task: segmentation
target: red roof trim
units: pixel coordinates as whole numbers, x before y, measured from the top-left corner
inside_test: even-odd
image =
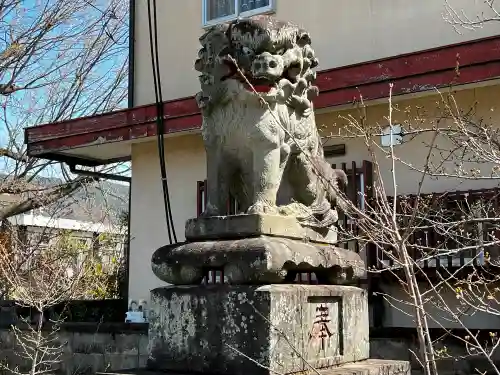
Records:
[[[478,82],[500,77],[500,35],[497,36],[404,55],[327,70],[319,72],[317,83],[320,89],[320,95],[315,101],[315,108],[323,108],[348,104],[359,98],[360,94],[367,100],[383,98],[388,96],[389,82],[394,83],[393,94],[397,95],[425,91],[452,84],[462,84]],[[25,137],[30,155],[38,155],[92,144],[131,140],[156,135],[156,105],[147,105],[89,117],[80,118],[62,122],[42,125],[25,129]],[[193,96],[164,102],[165,120],[165,133],[173,133],[197,129],[201,126],[201,116]],[[455,69],[460,66],[458,76]]]

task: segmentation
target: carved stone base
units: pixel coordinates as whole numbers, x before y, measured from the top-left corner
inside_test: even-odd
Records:
[[[368,308],[366,291],[357,287],[313,285],[230,286],[224,285],[156,288],[151,293],[152,306],[149,333],[150,358],[147,366],[152,370],[193,372],[229,375],[268,374],[272,372],[284,374],[311,370],[303,360],[318,369],[367,359],[369,355],[369,343]],[[260,367],[254,361],[267,368]]]
[[[261,236],[259,237],[236,240],[194,242],[174,245],[168,245],[156,250],[152,257],[152,270],[158,278],[168,283],[178,285],[195,285],[201,283],[206,269],[221,269],[228,284],[257,284],[280,283],[286,281],[292,282],[296,272],[314,272],[320,284],[339,284],[350,283],[364,274],[364,263],[358,253],[328,245],[323,245],[284,238]]]
[[[299,223],[295,217],[258,214],[240,214],[242,215],[221,216],[191,219],[186,222],[185,236],[188,241],[197,241],[223,239],[233,239],[257,236],[261,235],[276,236],[313,242],[329,244],[335,244],[337,241],[337,231],[335,227],[329,228],[318,228],[303,226]]]

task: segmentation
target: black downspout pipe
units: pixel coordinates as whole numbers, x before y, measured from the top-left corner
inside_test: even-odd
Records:
[[[136,0],[129,0],[129,43],[128,82],[128,108],[133,108],[135,104],[135,97],[134,93],[135,85],[135,29],[136,7]]]
[[[129,186],[128,214],[127,227],[127,245],[125,251],[125,276],[124,274],[125,279],[124,286],[125,290],[121,294],[125,300],[128,306],[129,295],[130,285],[130,251],[131,229],[130,223],[131,221],[131,201],[132,183],[131,179]]]
[[[85,170],[77,169],[75,165],[73,164],[68,164],[70,172],[75,174],[78,175],[92,177],[105,179],[124,182],[131,183],[131,177],[123,176],[114,174],[98,172],[89,171]]]
[[[130,0],[129,5],[129,60],[128,83],[128,108],[133,108],[135,104],[135,97],[134,93],[135,89],[135,38],[136,4],[136,0]],[[127,229],[127,243],[125,255],[125,291],[123,291],[123,296],[128,306],[130,283],[130,260],[131,224],[130,226],[132,213],[131,209],[132,193],[132,179],[130,179],[129,184],[128,216]]]

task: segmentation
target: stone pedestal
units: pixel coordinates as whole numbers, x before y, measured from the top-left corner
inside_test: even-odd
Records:
[[[311,370],[309,366],[319,369],[367,359],[369,355],[369,337],[367,296],[364,290],[354,287],[330,285],[296,285],[279,284],[260,286],[235,286],[223,285],[201,286],[176,286],[159,288],[152,291],[152,314],[150,322],[150,357],[148,367],[155,370],[193,372],[229,375],[265,374],[276,373],[284,374]]]
[[[321,228],[301,225],[295,217],[263,214],[237,214],[239,215],[192,218],[186,222],[185,233],[187,241],[198,241],[243,238],[259,236],[273,236],[311,242],[327,244],[335,244],[337,241],[337,227]]]
[[[201,284],[206,269],[218,269],[223,271],[228,283],[233,284],[265,284],[280,283],[287,280],[288,272],[315,272],[320,284],[332,284],[351,283],[363,275],[364,269],[364,263],[358,254],[348,250],[325,244],[321,244],[273,236],[262,236],[238,239],[223,239],[216,241],[201,241],[165,246],[156,250],[152,257],[152,269],[156,276],[165,282],[177,285],[192,285]]]
[[[351,285],[364,274],[364,264],[359,254],[334,246],[333,230],[322,232],[301,226],[294,219],[267,215],[236,215],[227,217],[198,218],[186,222],[186,243],[160,247],[152,256],[152,269],[157,277],[173,286],[153,289],[151,297],[148,370],[153,371],[225,375],[270,374],[295,374],[309,372],[314,368],[340,374],[354,373],[367,374],[408,374],[409,367],[386,361],[376,364],[367,361],[369,354],[369,319],[366,291]],[[223,276],[224,284],[200,285],[208,270],[219,270]],[[320,285],[292,284],[296,273],[314,273]]]
[[[366,290],[347,285],[355,283],[364,273],[364,264],[358,253],[333,246],[332,231],[322,233],[300,225],[290,218],[265,215],[237,215],[228,217],[212,217],[189,220],[186,226],[186,243],[160,247],[152,256],[152,269],[156,276],[164,281],[175,285],[152,290],[149,341],[150,358],[147,365],[150,371],[227,375],[268,374],[295,374],[309,372],[314,368],[337,374],[408,374],[409,365],[387,361],[382,364],[369,362],[369,318]],[[224,284],[199,285],[209,269],[221,271]],[[292,284],[296,273],[314,273],[320,285]]]

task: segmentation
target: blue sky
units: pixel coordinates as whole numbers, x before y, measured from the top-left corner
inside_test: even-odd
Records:
[[[53,15],[56,8],[61,11],[56,15],[65,20],[45,33],[39,44],[43,46],[29,55],[28,63],[14,81],[14,85],[23,87],[28,84],[28,89],[17,92],[7,97],[0,96],[0,146],[22,152],[25,127],[118,109],[126,106],[126,61],[128,54],[128,11],[122,3],[129,5],[127,0],[72,0],[75,5],[69,0],[23,0],[21,6],[1,18],[0,31],[4,28],[4,36],[8,26],[14,30],[12,39],[6,40],[0,36],[0,54],[18,50],[22,52],[34,37],[33,30],[38,33],[47,23],[50,25],[49,15]],[[118,74],[123,78],[120,87],[114,91],[110,101],[104,100],[104,95]],[[8,82],[15,73],[14,64],[6,64],[7,68],[0,72],[0,84]],[[103,45],[103,40],[109,40],[109,34],[115,41],[114,45],[103,49],[104,53],[97,60],[95,51]],[[12,161],[0,160],[0,173],[12,172],[13,165]],[[60,174],[59,167],[49,167],[40,174],[53,177]],[[68,14],[72,7],[86,3],[95,5],[77,9],[77,14]],[[71,97],[77,90],[71,89],[79,85],[82,87],[77,98]],[[117,6],[112,13],[107,6],[114,2]],[[42,12],[40,7],[42,3],[50,7]],[[20,37],[23,33],[32,36],[28,38]],[[99,40],[94,48],[88,47]],[[62,17],[63,11],[68,12],[66,17]],[[101,60],[89,69],[92,63]],[[99,39],[98,34],[104,37]]]

